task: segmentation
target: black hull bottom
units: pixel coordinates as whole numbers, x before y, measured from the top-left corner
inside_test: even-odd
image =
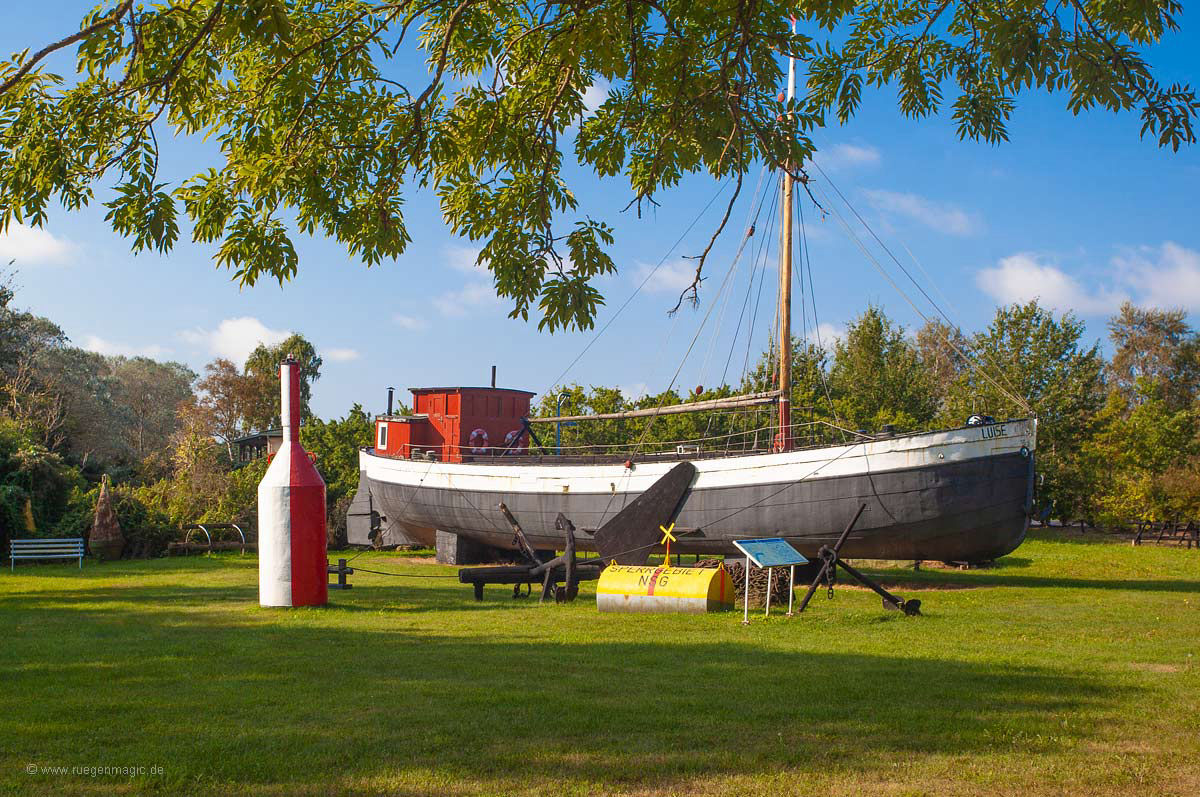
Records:
[[[913,560],[987,561],[1011,552],[1024,540],[1032,504],[1033,456],[1011,453],[916,468],[786,482],[690,490],[676,524],[683,533],[672,550],[685,553],[735,554],[732,539],[783,536],[809,558],[824,544],[832,544],[861,503],[867,508],[842,550],[850,558]],[[369,488],[382,513],[394,522],[457,533],[493,546],[511,549],[513,534],[496,506],[502,501],[514,512],[535,547],[561,549],[564,539],[554,528],[554,519],[561,511],[581,530],[596,530],[636,495],[522,493],[413,487],[371,479]],[[580,549],[594,550],[593,538],[586,531],[577,538]]]

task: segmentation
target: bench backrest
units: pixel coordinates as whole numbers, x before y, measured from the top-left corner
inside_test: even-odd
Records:
[[[11,545],[10,555],[14,558],[30,558],[64,556],[84,556],[84,544],[83,538],[51,538],[49,539],[14,539],[10,541]]]

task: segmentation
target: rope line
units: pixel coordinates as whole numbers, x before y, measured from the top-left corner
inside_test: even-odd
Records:
[[[959,327],[912,275],[880,238],[819,165],[813,163],[824,179],[863,227],[942,318],[953,328]],[[942,340],[963,358],[964,362],[988,381],[1004,396],[1029,413],[1033,413],[1032,407],[1016,393],[1016,389],[1008,380],[1002,369],[996,368],[995,362],[987,362],[1008,385],[1007,389],[969,358],[946,334],[941,333]],[[830,202],[830,206],[835,216],[868,258],[926,323],[931,321],[889,275],[869,252]],[[964,345],[979,359],[987,359],[973,350],[969,342],[964,339]]]
[[[666,253],[616,311],[596,333],[575,358],[568,365],[558,377],[550,383],[552,389],[557,387],[561,381],[598,340],[665,263],[699,221],[720,196],[731,182],[733,178],[728,178],[688,226]]]
[[[858,247],[864,256],[924,321],[928,323],[930,319],[900,286],[870,251],[850,226],[834,205],[829,203],[831,212],[847,234]],[[963,358],[964,363],[989,382],[1005,397],[1012,401],[1027,412],[1034,412],[1026,401],[1007,389],[969,357],[943,333],[942,340]]]
[[[801,232],[803,263],[799,276],[801,284],[802,302],[804,293],[803,288],[804,272],[807,271],[809,286],[808,295],[812,305],[813,323],[813,329],[818,348],[824,351],[823,343],[821,339],[815,292],[815,286],[812,275],[811,258],[811,244],[807,238],[806,225],[803,212],[802,203],[797,203]],[[819,366],[817,370],[820,376],[824,393],[834,419],[838,424],[842,422],[832,398],[824,368]]]
[[[425,578],[434,579],[457,578],[458,576],[454,574],[408,574],[379,571],[360,567],[356,567],[354,572],[362,572],[388,576],[407,578]]]

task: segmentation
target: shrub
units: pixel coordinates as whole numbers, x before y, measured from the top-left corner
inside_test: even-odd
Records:
[[[33,536],[53,536],[72,491],[85,484],[77,469],[68,465],[58,456],[37,443],[15,423],[8,419],[0,418],[0,549],[6,549],[8,538]]]
[[[132,559],[163,555],[169,542],[178,538],[181,529],[156,505],[150,487],[118,487],[113,489],[113,507],[126,541],[125,556]],[[55,529],[55,536],[88,538],[101,488],[95,487],[89,490],[75,490],[67,501],[67,507]]]

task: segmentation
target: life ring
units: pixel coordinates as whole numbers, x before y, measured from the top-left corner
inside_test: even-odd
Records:
[[[488,449],[489,439],[487,431],[481,428],[477,428],[470,433],[468,444],[472,454],[488,454]]]
[[[524,433],[525,429],[515,429],[506,434],[504,443],[505,449],[508,454],[521,454],[526,448],[520,445],[520,440]]]

